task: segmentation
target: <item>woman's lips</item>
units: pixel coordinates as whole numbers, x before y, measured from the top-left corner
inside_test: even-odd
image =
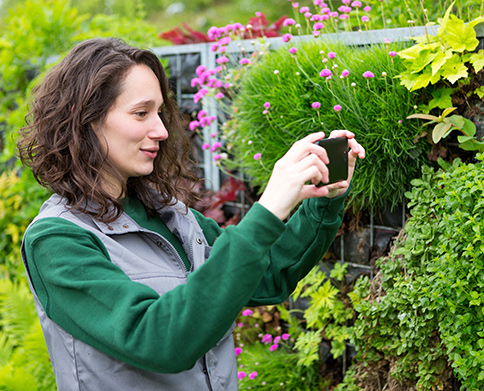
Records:
[[[159,150],[158,148],[154,148],[152,149],[141,149],[141,153],[142,152],[148,157],[151,159],[152,159],[156,158],[158,150]]]

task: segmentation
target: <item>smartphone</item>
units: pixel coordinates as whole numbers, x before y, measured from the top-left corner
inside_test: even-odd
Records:
[[[321,183],[320,186],[331,184],[340,181],[348,179],[348,139],[345,137],[338,137],[336,138],[328,138],[316,141],[315,144],[319,145],[325,149],[327,153],[330,162],[327,166],[329,171],[329,182],[325,184]]]

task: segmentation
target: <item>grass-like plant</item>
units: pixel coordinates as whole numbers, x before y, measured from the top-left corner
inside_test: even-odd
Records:
[[[394,77],[401,71],[401,63],[394,55],[403,45],[388,42],[364,48],[351,47],[344,44],[312,40],[294,46],[289,43],[283,48],[265,55],[254,65],[242,69],[241,82],[231,106],[232,120],[226,124],[224,131],[227,149],[233,159],[224,161],[229,169],[239,168],[250,178],[252,185],[262,188],[267,182],[273,165],[285,152],[293,142],[312,132],[322,130],[328,135],[333,129],[347,129],[355,133],[358,140],[367,150],[367,158],[358,165],[349,202],[355,210],[363,208],[379,208],[398,205],[402,201],[410,180],[418,175],[421,165],[426,159],[426,144],[414,141],[419,132],[419,126],[405,117],[415,112],[416,96],[401,85]]]

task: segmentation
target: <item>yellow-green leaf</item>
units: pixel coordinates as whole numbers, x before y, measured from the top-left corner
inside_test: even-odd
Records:
[[[464,21],[458,18],[454,15],[450,15],[450,19],[447,25],[447,29],[445,30],[445,34],[443,34],[442,39],[451,47],[453,51],[457,52],[472,51],[479,45],[479,41],[476,37],[476,33],[473,27],[467,27]]]
[[[469,60],[473,67],[476,73],[480,71],[480,70],[484,68],[484,50],[482,49],[477,53],[472,53]]]

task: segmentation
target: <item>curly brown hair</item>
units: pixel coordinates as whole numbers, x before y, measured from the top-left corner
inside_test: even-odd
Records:
[[[97,38],[82,42],[73,48],[62,61],[53,67],[33,90],[29,113],[26,117],[26,126],[20,130],[18,149],[20,158],[25,165],[29,166],[38,182],[66,199],[71,208],[91,215],[104,222],[114,221],[122,212],[122,203],[112,195],[103,183],[104,173],[119,180],[125,195],[138,197],[150,214],[154,214],[161,207],[174,204],[178,200],[187,202],[193,197],[190,185],[198,181],[193,172],[194,164],[190,157],[190,144],[185,134],[180,111],[169,90],[168,80],[159,59],[153,52],[129,46],[121,40],[112,38],[102,39]],[[121,92],[121,84],[132,66],[146,64],[155,74],[159,82],[165,105],[162,119],[171,137],[160,143],[160,150],[154,162],[153,172],[147,176],[130,178],[126,184],[117,170],[107,159],[107,155],[91,124],[102,123]]]

